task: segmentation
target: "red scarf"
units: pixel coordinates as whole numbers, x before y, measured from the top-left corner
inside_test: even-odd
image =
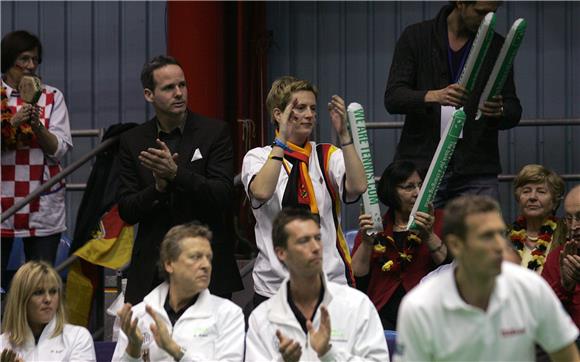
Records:
[[[312,151],[312,146],[310,142],[306,142],[304,148],[298,146],[288,141],[287,145],[290,150],[284,150],[284,158],[293,165],[291,170],[285,162],[284,166],[289,177],[282,201],[282,207],[289,207],[308,208],[314,214],[319,214],[315,193],[308,169],[310,156]]]

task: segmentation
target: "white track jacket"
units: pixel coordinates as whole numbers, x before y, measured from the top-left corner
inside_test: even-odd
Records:
[[[355,289],[328,281],[323,276],[323,282],[325,290],[322,305],[326,305],[330,314],[331,324],[331,349],[319,359],[316,353],[307,342],[308,337],[299,324],[287,301],[287,290],[288,278],[284,281],[276,294],[256,308],[252,313],[249,320],[249,327],[246,338],[246,361],[283,361],[279,349],[279,343],[275,333],[278,328],[286,337],[298,342],[302,348],[301,361],[389,361],[389,355],[382,325],[375,307],[366,295]],[[317,310],[313,323],[315,329],[319,329],[321,312]]]
[[[142,352],[148,349],[150,361],[173,361],[173,358],[156,344],[149,326],[154,322],[145,309],[146,305],[150,305],[162,318],[176,343],[186,350],[182,361],[242,361],[244,348],[244,318],[241,308],[228,300],[213,295],[206,289],[201,292],[195,304],[188,308],[173,327],[165,310],[164,305],[169,289],[168,283],[162,283],[144,298],[142,302],[133,307],[133,318],[139,318],[139,327],[144,337]],[[143,359],[134,359],[125,352],[128,342],[127,336],[121,330],[112,361],[134,361]]]

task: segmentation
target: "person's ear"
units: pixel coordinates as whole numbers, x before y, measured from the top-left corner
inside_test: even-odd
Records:
[[[173,273],[174,269],[171,261],[165,261],[164,264],[165,271],[170,275]]]
[[[275,252],[277,257],[281,263],[285,265],[285,261],[287,257],[287,249],[285,248],[280,246],[276,246],[275,248]]]
[[[147,102],[152,103],[153,103],[154,99],[154,95],[153,91],[148,88],[145,88],[144,91],[144,97]]]
[[[463,250],[464,246],[464,241],[456,235],[454,234],[448,234],[445,238],[445,243],[449,251],[452,253],[453,257],[455,257],[460,256]]]
[[[274,108],[272,112],[273,118],[277,128],[281,120],[283,113],[283,111],[278,108]]]

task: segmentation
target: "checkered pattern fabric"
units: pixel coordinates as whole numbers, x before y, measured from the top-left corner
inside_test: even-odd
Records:
[[[56,159],[45,155],[37,142],[33,141],[29,147],[12,151],[2,152],[1,175],[2,188],[1,207],[3,212],[24,198],[46,181],[60,172],[61,168]],[[14,216],[2,221],[1,237],[22,237],[51,235],[65,230],[64,197],[64,180],[47,192],[34,200],[17,212]],[[54,134],[51,127],[52,117],[55,112],[55,97],[58,91],[54,88],[48,86],[44,86],[43,92],[37,104],[40,108],[39,120]],[[8,98],[8,104],[14,114],[22,107],[24,103],[16,91],[12,90]],[[68,127],[68,113],[65,111],[66,121]],[[62,101],[62,106],[66,107]]]

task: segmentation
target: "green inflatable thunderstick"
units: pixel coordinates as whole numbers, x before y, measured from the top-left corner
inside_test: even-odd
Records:
[[[499,95],[502,91],[516,55],[523,40],[527,26],[527,22],[523,19],[519,18],[514,22],[507,36],[498,56],[480,99],[478,109],[483,107],[485,101],[492,100],[493,97]],[[480,119],[481,115],[481,111],[478,110],[476,120]]]
[[[365,213],[372,215],[373,228],[367,232],[371,234],[383,231],[381,214],[380,213],[379,201],[375,183],[373,161],[368,138],[368,133],[366,127],[366,121],[363,107],[357,103],[350,103],[347,110],[349,127],[351,132],[353,142],[358,155],[361,160],[363,165],[368,186],[366,191],[362,194]]]
[[[493,37],[496,20],[495,14],[490,11],[485,17],[479,27],[468,57],[459,79],[458,83],[464,87],[469,93],[472,92],[478,75]]]
[[[415,215],[417,211],[428,212],[429,208],[429,204],[433,201],[437,192],[442,179],[445,173],[464,125],[466,117],[465,113],[462,107],[453,113],[451,121],[448,124],[443,137],[439,143],[429,168],[422,187],[410,215],[407,229],[417,229],[415,222]]]
[[[429,212],[429,204],[433,202],[444,174],[446,171],[456,145],[464,125],[466,117],[465,113],[461,107],[460,109],[454,112],[440,140],[432,160],[418,197],[411,212],[407,226],[408,229],[418,229],[415,220],[416,211]],[[464,87],[468,92],[472,92],[480,69],[486,55],[488,49],[493,37],[496,20],[495,14],[490,11],[485,17],[479,27],[468,57],[461,74],[458,83]]]

